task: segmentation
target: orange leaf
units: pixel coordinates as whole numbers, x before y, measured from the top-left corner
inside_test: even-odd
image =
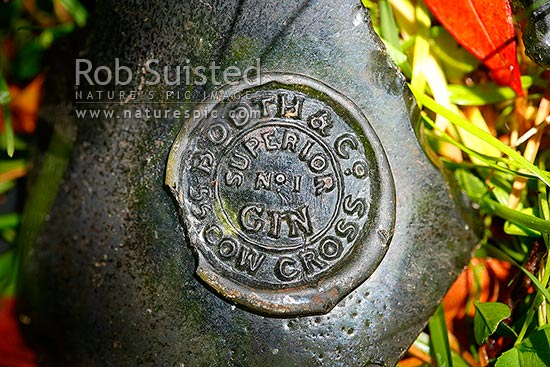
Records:
[[[512,270],[512,265],[506,262],[499,260],[490,258],[486,259],[477,258],[473,258],[468,266],[450,288],[443,301],[443,306],[448,330],[457,337],[461,345],[468,346],[468,323],[473,318],[475,311],[473,304],[474,301],[487,302],[492,302],[500,300],[504,298],[501,290],[507,289],[507,284],[512,278],[515,273]]]
[[[30,83],[26,87],[22,89],[16,86],[9,86],[11,96],[10,109],[13,127],[15,132],[29,134],[35,131],[40,104],[42,86],[44,81],[44,75],[39,75]],[[0,113],[0,126],[3,131],[4,128],[4,118],[3,113]]]
[[[420,367],[426,364],[425,363],[425,362],[415,357],[411,357],[401,360],[397,365],[397,367]]]
[[[491,76],[496,83],[510,86],[518,96],[523,96],[524,92],[521,85],[519,67],[517,59],[515,33],[511,8],[508,0],[460,0],[456,1],[440,0],[423,0],[437,19],[453,36],[459,43],[489,68]]]
[[[23,177],[27,174],[27,168],[25,167],[19,167],[3,172],[0,173],[0,183],[9,181],[17,179]]]

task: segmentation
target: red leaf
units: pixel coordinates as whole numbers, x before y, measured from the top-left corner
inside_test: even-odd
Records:
[[[461,45],[481,61],[489,68],[492,79],[500,85],[509,85],[519,97],[525,94],[521,86],[519,67],[517,60],[515,33],[512,16],[512,11],[508,0],[458,0],[454,1],[444,0],[423,0],[438,20]]]
[[[15,300],[12,298],[0,298],[0,366],[4,367],[37,367],[34,352],[27,347],[20,332],[16,316],[15,307]]]

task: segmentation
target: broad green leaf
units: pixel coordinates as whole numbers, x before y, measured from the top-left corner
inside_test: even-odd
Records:
[[[511,313],[510,308],[505,304],[497,302],[474,302],[474,306],[476,310],[474,317],[474,333],[476,341],[480,346],[485,340],[496,331],[500,322],[510,317]]]
[[[457,353],[453,351],[452,352],[452,359],[453,367],[470,367],[470,365]]]
[[[460,186],[472,200],[476,201],[481,201],[483,197],[487,194],[488,190],[485,184],[476,176],[469,171],[462,169],[458,169],[453,173],[456,179]]]
[[[507,173],[492,171],[486,171],[482,172],[486,175],[480,175],[483,180],[490,180],[491,188],[491,193],[500,204],[507,205],[510,193],[512,189],[512,184],[514,180],[514,176],[512,176]],[[510,176],[506,178],[502,176]]]
[[[509,235],[520,236],[528,237],[537,238],[541,236],[541,234],[539,231],[533,230],[525,226],[520,225],[513,223],[509,221],[506,221],[503,228],[505,233]]]
[[[541,232],[532,229],[526,226],[513,223],[507,220],[504,225],[504,232],[507,234],[520,236],[535,237],[541,237]],[[521,210],[521,212],[528,215],[535,216],[534,208],[526,208]],[[544,188],[546,186],[542,185]]]
[[[435,313],[430,320],[428,325],[429,327],[431,338],[431,352],[439,367],[452,367],[453,363],[451,353],[448,337],[443,308],[439,305]]]
[[[512,348],[501,355],[497,360],[495,367],[511,367],[513,366],[520,367],[519,356],[519,352],[517,348]]]
[[[408,52],[412,50],[413,49],[416,37],[415,35],[411,35],[408,39],[404,40],[401,44],[401,50],[404,52]]]
[[[519,345],[504,353],[499,357],[494,367],[547,367],[550,360],[550,325],[544,325],[535,331]]]

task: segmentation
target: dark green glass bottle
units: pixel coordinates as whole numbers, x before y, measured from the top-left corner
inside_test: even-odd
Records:
[[[71,77],[63,84],[67,71],[52,74],[54,84],[66,89],[51,90],[45,118],[57,126],[48,162],[61,162],[69,151],[67,167],[52,209],[35,242],[32,232],[24,240],[21,311],[31,318],[28,335],[32,337],[45,366],[392,366],[412,343],[467,260],[475,241],[450,194],[454,190],[420,148],[415,101],[373,30],[367,12],[357,0],[341,1],[176,1],[156,1],[98,1],[90,46],[77,55],[66,57]],[[77,132],[72,146],[73,127]]]

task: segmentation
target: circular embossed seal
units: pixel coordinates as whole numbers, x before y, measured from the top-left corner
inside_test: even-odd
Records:
[[[384,256],[393,231],[395,215],[395,191],[389,164],[379,140],[367,119],[355,104],[338,92],[312,78],[288,74],[264,74],[249,84],[243,82],[220,89],[211,98],[195,107],[191,119],[184,124],[172,148],[168,162],[166,181],[177,199],[190,244],[198,256],[197,275],[225,298],[260,313],[273,316],[307,315],[326,313],[341,299],[369,277]]]

